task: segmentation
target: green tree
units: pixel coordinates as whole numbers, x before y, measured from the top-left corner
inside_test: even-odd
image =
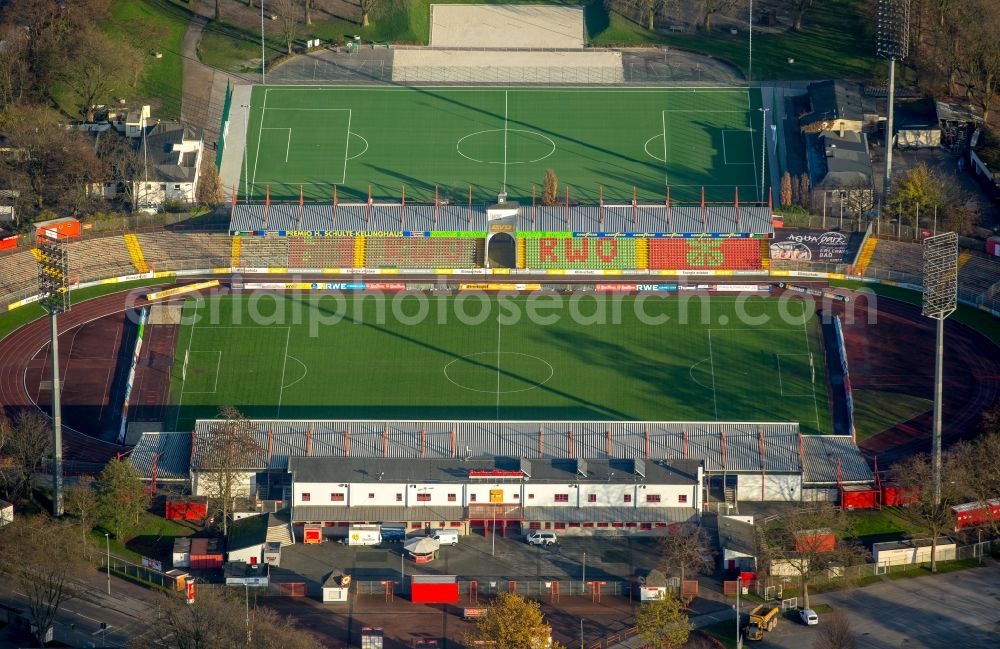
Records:
[[[478,619],[475,630],[468,636],[466,644],[472,646],[475,641],[489,640],[494,642],[494,649],[540,649],[559,646],[555,644],[550,645],[551,626],[545,623],[539,602],[527,600],[519,595],[508,593],[500,593],[489,605],[487,613]]]
[[[683,604],[679,598],[669,594],[660,599],[643,603],[637,611],[635,616],[637,629],[650,648],[655,649],[671,649],[682,646],[687,642],[693,627],[683,609]]]
[[[97,488],[100,517],[101,521],[115,536],[118,540],[123,541],[138,526],[140,517],[150,506],[150,496],[138,473],[127,460],[115,458],[107,463],[99,476]]]
[[[931,214],[935,207],[940,208],[949,202],[949,193],[947,184],[941,176],[932,170],[925,163],[921,163],[909,170],[895,181],[891,190],[887,206],[890,213],[902,219],[906,216],[916,217],[917,210],[925,214]]]
[[[558,179],[553,169],[550,168],[545,171],[543,182],[542,195],[541,200],[542,204],[548,206],[555,205],[558,197]]]

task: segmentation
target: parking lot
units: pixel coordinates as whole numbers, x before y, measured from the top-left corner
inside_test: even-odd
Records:
[[[401,543],[383,544],[367,547],[357,547],[331,542],[314,545],[297,544],[283,548],[280,567],[272,571],[272,581],[305,581],[310,595],[319,595],[322,583],[331,575],[349,574],[355,582],[406,581],[401,578],[415,573],[457,575],[461,581],[477,580],[480,594],[488,595],[497,590],[507,590],[509,581],[528,582],[560,582],[563,594],[569,594],[584,581],[626,582],[639,572],[647,571],[659,562],[657,539],[643,537],[560,537],[557,546],[529,546],[521,535],[507,538],[473,535],[461,537],[458,546],[441,546],[438,560],[425,564],[416,564],[406,556]]]

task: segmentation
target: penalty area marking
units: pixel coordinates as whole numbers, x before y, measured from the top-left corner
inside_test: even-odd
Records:
[[[519,352],[499,351],[490,351],[488,352],[477,352],[456,358],[445,365],[443,371],[446,378],[452,383],[458,387],[465,390],[487,394],[510,394],[534,390],[546,384],[554,375],[554,369],[552,365],[538,356]],[[500,390],[499,383],[500,376],[499,361],[497,370],[498,380],[498,386],[496,390],[487,390],[466,386],[452,379],[447,369],[459,361],[481,357],[497,358],[498,362],[500,356],[518,356],[536,360],[547,366],[549,373],[545,379],[525,388],[505,390]]]
[[[710,389],[714,391],[714,387],[705,385],[696,379],[693,373],[695,369],[704,363],[709,361],[710,359],[707,357],[697,362],[692,364],[689,368],[689,375],[691,378],[691,380],[699,386],[707,390]]]
[[[299,364],[302,367],[303,371],[302,375],[294,381],[286,385],[282,385],[282,389],[286,389],[290,388],[295,385],[301,381],[307,376],[308,370],[307,366],[303,362],[297,358],[289,355],[287,358],[292,360]]]
[[[216,359],[215,376],[212,390],[196,391],[184,390],[182,385],[182,392],[185,394],[215,394],[217,390],[219,376],[221,369],[221,360],[222,350],[189,350],[187,355],[202,354],[216,354]]]
[[[364,143],[364,149],[359,153],[348,157],[347,160],[352,160],[360,157],[364,155],[367,151],[369,147],[369,144],[366,138],[357,133],[349,132],[348,137],[353,136],[361,139]]]
[[[287,130],[286,154],[285,159],[285,163],[288,162],[290,146],[290,140],[292,129],[289,127],[264,127],[260,130],[276,130],[278,131],[283,130]]]
[[[809,354],[795,353],[790,354],[786,353],[776,353],[779,381],[779,390],[782,397],[815,397],[815,391],[808,393],[792,393],[784,391],[783,384],[783,378],[781,364],[781,357],[804,357],[808,358]]]

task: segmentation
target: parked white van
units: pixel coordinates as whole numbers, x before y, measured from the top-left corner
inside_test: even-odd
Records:
[[[449,529],[435,529],[431,537],[435,539],[442,545],[457,545],[459,541],[459,534],[457,530]]]

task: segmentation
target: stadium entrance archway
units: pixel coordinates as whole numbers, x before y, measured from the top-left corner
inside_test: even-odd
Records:
[[[517,260],[516,255],[516,243],[514,237],[508,233],[502,232],[500,233],[494,233],[489,236],[486,243],[486,266],[492,268],[512,268],[516,267]]]

